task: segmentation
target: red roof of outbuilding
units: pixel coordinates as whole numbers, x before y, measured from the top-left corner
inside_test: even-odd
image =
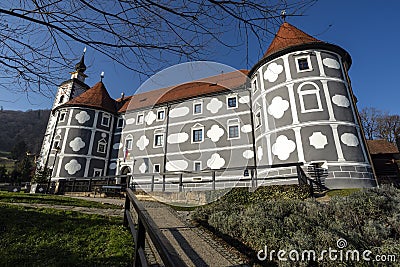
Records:
[[[367,144],[369,149],[370,154],[395,154],[399,153],[399,151],[396,145],[387,141],[388,140],[383,139],[380,139],[376,140],[367,140]]]
[[[300,30],[294,26],[286,22],[284,22],[281,26],[263,57],[264,58],[276,52],[280,51],[289,47],[310,43],[323,42],[311,36]]]
[[[106,89],[103,83],[101,81],[97,83],[92,87],[80,95],[72,99],[66,103],[59,107],[72,106],[81,106],[100,109],[113,113],[117,112],[116,111],[116,104],[115,100],[111,98]]]

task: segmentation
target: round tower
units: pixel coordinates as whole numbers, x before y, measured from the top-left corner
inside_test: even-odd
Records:
[[[99,82],[83,93],[64,104],[57,107],[54,112],[60,113],[55,132],[55,136],[52,143],[52,147],[58,147],[57,156],[53,153],[51,158],[53,159],[50,164],[53,165],[52,178],[85,177],[104,176],[107,172],[108,162],[116,111],[115,106],[115,102],[109,95],[103,83]]]
[[[338,46],[321,41],[285,22],[281,26],[262,59],[252,68],[249,74],[252,85],[252,106],[255,125],[255,143],[258,165],[270,165],[284,163],[302,162],[309,166],[318,166],[326,171],[319,177],[328,188],[371,187],[376,185],[359,122],[355,103],[348,75],[348,70],[351,64],[351,57],[345,50]],[[271,178],[294,173],[289,168],[279,168],[281,169],[261,170],[258,173],[259,178]],[[296,183],[294,178],[291,182]]]

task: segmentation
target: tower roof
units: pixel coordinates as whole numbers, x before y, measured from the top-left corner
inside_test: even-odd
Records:
[[[251,77],[258,68],[263,64],[287,53],[293,52],[297,50],[318,49],[324,49],[332,51],[338,53],[342,58],[343,62],[347,63],[347,70],[351,65],[351,58],[347,51],[340,47],[339,46],[322,41],[306,33],[292,25],[286,22],[284,22],[280,27],[270,45],[261,59],[252,68],[249,72],[249,77]]]
[[[304,44],[323,42],[315,38],[300,30],[294,26],[286,22],[284,22],[280,27],[269,47],[263,57],[264,58],[274,53],[292,46],[296,46]]]
[[[101,81],[97,83],[92,87],[80,95],[72,99],[59,107],[74,106],[80,106],[87,107],[104,110],[108,112],[115,113],[116,109],[115,100],[112,99],[108,93],[103,83]]]

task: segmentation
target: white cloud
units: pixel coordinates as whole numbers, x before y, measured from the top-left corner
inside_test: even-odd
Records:
[[[184,160],[173,160],[175,161],[170,161],[166,163],[166,170],[169,171],[182,171],[188,168],[188,162]]]
[[[178,133],[170,134],[167,139],[167,142],[170,144],[175,144],[182,143],[188,140],[189,136],[188,134],[183,132],[184,133]]]
[[[273,144],[272,149],[272,153],[277,156],[281,160],[287,160],[292,152],[294,151],[296,146],[294,142],[293,141],[288,139],[285,135],[280,135],[276,140],[275,144]]]
[[[109,166],[109,169],[113,170],[116,169],[117,165],[114,161],[113,164],[112,162]]]
[[[274,117],[275,119],[279,119],[283,117],[284,113],[289,107],[289,103],[287,100],[283,100],[282,97],[278,96],[272,99],[271,103],[268,108],[268,113]]]
[[[250,100],[249,96],[243,96],[239,98],[239,103],[245,104],[250,102]]]
[[[72,149],[75,153],[76,152],[85,147],[85,142],[83,142],[83,141],[80,137],[76,137],[76,138],[72,140],[69,144],[69,145]]]
[[[325,58],[324,60],[323,58],[323,63],[326,67],[336,69],[340,69],[340,65],[339,62],[334,59],[330,58]]]
[[[248,133],[252,131],[252,126],[249,124],[245,125],[244,124],[241,128],[241,131],[244,133]]]
[[[263,150],[261,146],[260,145],[257,149],[257,154],[258,160],[262,160],[263,156]]]
[[[222,106],[223,105],[222,101],[218,100],[217,98],[213,98],[207,105],[206,107],[207,109],[208,110],[213,114],[217,113]]]
[[[350,133],[345,133],[341,135],[341,140],[345,145],[354,147],[358,146],[359,142],[357,137],[354,134]]]
[[[320,132],[313,132],[313,133],[309,138],[310,145],[314,146],[315,149],[322,149],[328,144],[327,137]]]
[[[347,98],[346,96],[340,95],[334,95],[332,98],[332,102],[336,105],[340,107],[346,107],[346,108],[350,106],[350,102]]]
[[[69,175],[73,175],[80,170],[81,170],[81,166],[78,162],[77,160],[73,159],[69,161],[70,162],[66,164],[64,168],[65,168],[65,169],[68,173]]]
[[[189,108],[187,107],[179,107],[172,109],[169,113],[169,117],[173,118],[185,116],[189,113]]]
[[[242,155],[244,155],[242,156],[246,159],[250,159],[254,157],[254,154],[252,150],[245,150]]]
[[[126,120],[126,124],[129,125],[136,123],[135,122],[135,118],[130,118]]]
[[[142,173],[145,173],[147,170],[147,165],[143,162],[139,167],[139,171]]]
[[[140,151],[141,149],[141,151],[145,149],[149,143],[149,139],[144,135],[142,135],[139,139],[136,144],[139,149]]]
[[[156,117],[155,113],[152,111],[151,111],[145,116],[145,120],[148,126],[149,125],[150,125],[155,121]]]
[[[124,146],[123,145],[122,143],[116,143],[113,145],[113,149],[117,150],[115,149],[120,149]]]
[[[220,127],[217,125],[213,125],[207,132],[207,137],[211,139],[214,143],[215,142],[219,141],[220,137],[222,137],[224,133],[224,130]]]
[[[280,65],[274,62],[274,63],[269,64],[266,71],[264,73],[264,79],[269,81],[270,82],[275,82],[278,78],[279,74],[282,73],[283,69],[283,66]]]
[[[90,120],[90,117],[86,111],[82,111],[77,114],[76,114],[75,118],[80,124],[84,124],[86,121]]]
[[[222,168],[225,163],[225,160],[217,153],[213,153],[215,154],[212,154],[211,158],[207,160],[207,166],[211,169],[218,169]]]

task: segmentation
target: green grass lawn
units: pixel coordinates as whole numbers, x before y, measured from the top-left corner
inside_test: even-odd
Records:
[[[53,195],[30,194],[26,193],[15,193],[0,191],[0,202],[11,203],[37,203],[54,205],[75,206],[85,207],[92,208],[110,208],[121,209],[121,207],[116,205],[108,204],[104,204],[97,202],[59,196]]]
[[[61,211],[53,209],[23,207],[0,203],[0,266],[127,266],[132,261],[133,243],[131,235],[122,225],[122,219],[97,215],[91,215],[68,211]]]

